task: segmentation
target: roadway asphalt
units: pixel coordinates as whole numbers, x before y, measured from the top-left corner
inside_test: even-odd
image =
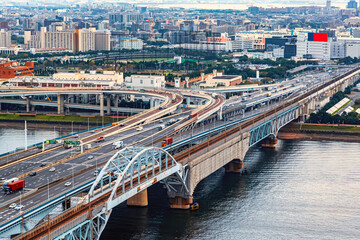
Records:
[[[60,178],[72,176],[73,174],[88,167],[98,165],[98,168],[110,158],[115,152],[112,148],[112,142],[122,139],[125,145],[135,144],[143,139],[144,139],[144,132],[148,136],[158,132],[158,126],[166,123],[171,117],[161,123],[158,121],[154,123],[146,124],[145,123],[143,131],[139,132],[134,129],[128,130],[122,133],[110,137],[103,143],[92,143],[93,147],[100,145],[103,145],[103,147],[91,153],[84,154],[83,156],[77,157],[65,163],[57,164],[55,172],[49,172],[48,170],[40,171],[35,177],[25,177],[27,191],[47,184],[49,178],[49,183]],[[43,162],[50,163],[64,158],[64,156],[70,156],[75,153],[75,149],[65,150],[61,148],[62,154],[57,155],[53,153],[48,156],[40,156],[24,161],[23,166],[17,164],[14,166],[15,170],[11,168],[4,172],[0,172],[6,176],[12,176],[8,173],[15,174],[17,171],[24,172],[34,166],[39,166],[39,163]],[[37,194],[26,199],[21,203],[25,206],[25,210],[41,202],[47,200],[47,191],[43,190]],[[93,169],[72,178],[75,185],[79,185],[88,180],[94,178]],[[200,126],[191,131],[180,134],[174,137],[175,142],[208,129],[207,126]],[[64,186],[64,182],[58,184],[49,186],[49,195],[51,197],[70,188]],[[6,208],[0,211],[0,222],[14,216],[17,212],[12,209]],[[237,116],[233,118],[235,120],[261,112],[265,111],[273,107],[274,105],[265,106],[255,110],[247,112],[243,115]],[[14,197],[19,196],[19,192],[13,194],[0,196],[0,202],[4,203],[7,202],[9,206]],[[224,124],[224,121],[218,121],[214,123],[214,127]],[[95,158],[89,159],[90,154]],[[157,143],[153,146],[158,146],[161,144]],[[82,138],[88,134],[85,134],[80,137]],[[254,99],[250,99],[247,101],[254,101]],[[315,82],[316,78],[311,81]],[[296,94],[297,96],[300,92]]]

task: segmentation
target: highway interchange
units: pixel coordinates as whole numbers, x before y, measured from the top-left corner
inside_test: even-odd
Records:
[[[172,119],[181,119],[185,121],[189,113],[185,112],[151,122],[143,124],[143,131],[137,131],[135,126],[112,136],[106,137],[105,142],[96,143],[92,142],[90,152],[86,152],[82,154],[76,149],[65,149],[61,146],[50,151],[47,146],[48,152],[31,157],[25,160],[9,166],[5,165],[0,168],[0,177],[11,178],[39,169],[42,162],[48,165],[41,170],[37,170],[37,175],[32,177],[28,176],[23,178],[26,182],[26,192],[30,193],[42,187],[35,195],[30,194],[27,198],[21,200],[21,204],[25,206],[25,211],[55,196],[81,184],[95,178],[94,170],[101,167],[117,150],[113,150],[112,143],[120,140],[124,142],[125,146],[136,145],[151,146],[151,145],[160,147],[160,143],[149,139],[143,143],[144,136],[151,136],[159,132],[159,125],[166,125]],[[268,96],[266,91],[253,93],[245,100],[234,97],[226,102],[222,111],[227,111],[232,110],[241,106],[249,106],[253,103],[263,100],[264,104],[259,104],[252,108],[249,107],[243,114],[232,117],[223,121],[216,121],[207,126],[201,125],[196,127],[191,131],[185,132],[174,136],[174,143],[183,139],[200,133],[206,130],[223,125],[226,121],[230,122],[235,121],[252,116],[269,109],[279,102],[272,102],[271,105],[266,104]],[[304,76],[288,81],[281,83],[282,87],[268,91],[272,96],[282,91],[292,96],[300,94],[304,88],[312,87],[335,74],[341,74],[348,69],[340,69],[337,73],[331,72],[320,72],[312,77]],[[7,207],[13,202],[20,203],[20,192],[8,195],[0,195],[0,223],[10,219],[20,212]],[[95,133],[86,133],[80,134],[79,138],[71,138],[71,140],[77,140],[86,138],[93,135],[96,137],[87,138],[93,140],[97,137],[107,133],[100,130]],[[63,160],[70,157],[70,159],[55,165],[56,171],[50,172],[48,166],[58,161]],[[165,136],[175,130],[176,124],[166,127]],[[5,163],[10,159],[0,159],[0,163]],[[64,182],[72,182],[71,186],[66,187]],[[33,149],[31,153],[40,151]],[[14,155],[10,160],[16,159]],[[88,156],[93,156],[92,160]],[[16,156],[24,156],[25,154]]]

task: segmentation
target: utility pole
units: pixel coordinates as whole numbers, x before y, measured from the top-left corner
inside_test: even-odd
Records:
[[[25,152],[27,149],[28,144],[27,141],[27,122],[25,119]]]

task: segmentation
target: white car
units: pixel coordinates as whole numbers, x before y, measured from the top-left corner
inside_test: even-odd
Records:
[[[49,170],[50,172],[54,172],[56,170],[55,167],[51,167]]]
[[[143,128],[144,127],[140,126],[135,130],[140,131],[144,130],[143,129]]]
[[[65,184],[66,188],[67,186],[71,186],[72,183],[70,182],[66,182]]]
[[[20,210],[24,208],[24,206],[22,205],[18,205],[13,209],[18,210]]]
[[[15,203],[13,203],[8,207],[12,209],[16,207],[18,205]]]
[[[93,159],[94,157],[95,156],[92,155],[88,156],[88,159]]]

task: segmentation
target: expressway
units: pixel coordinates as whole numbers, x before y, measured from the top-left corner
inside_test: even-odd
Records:
[[[55,172],[49,172],[47,169],[39,172],[35,177],[26,177],[25,181],[30,182],[26,187],[29,192],[33,189],[42,188],[36,194],[30,195],[22,199],[22,203],[25,207],[25,210],[31,209],[34,205],[39,204],[55,196],[61,192],[65,192],[66,190],[95,178],[93,173],[95,169],[101,167],[114,153],[111,143],[118,140],[124,141],[125,145],[150,145],[149,141],[143,142],[145,132],[147,136],[152,136],[159,132],[158,127],[163,124],[167,124],[173,118],[179,119],[178,123],[184,123],[187,119],[188,113],[182,113],[175,117],[171,116],[164,119],[143,123],[143,131],[137,131],[131,120],[124,126],[114,126],[93,135],[87,139],[93,140],[98,136],[107,134],[106,143],[93,143],[94,152],[82,154],[58,164]],[[227,121],[214,121],[213,124],[206,127],[207,129],[216,131],[219,133],[246,120],[257,116],[261,113],[266,112],[280,104],[275,102],[270,105],[260,105],[258,109],[249,109],[241,115],[236,116]],[[194,140],[202,134],[204,138],[205,125],[196,126],[192,131],[185,132],[174,136],[174,146],[185,139],[188,145],[189,137],[194,136],[190,139]],[[5,221],[13,217],[17,213],[14,209],[9,209],[8,206],[14,198],[10,198],[6,195],[0,199],[4,204],[0,205],[0,216],[5,216],[0,221]],[[291,91],[285,86],[281,91],[287,91],[291,98],[298,96],[302,93],[301,88]],[[254,97],[249,98],[246,102],[250,104],[253,102],[258,102],[261,98],[264,102],[268,101],[264,95],[258,96],[254,93]],[[213,105],[206,110],[210,111],[223,103],[222,97],[218,97]],[[37,165],[44,160],[37,158],[25,163],[31,165]],[[122,132],[121,135],[112,133],[120,128],[124,128],[128,127],[126,132]],[[175,129],[176,124],[170,126],[163,137]],[[237,104],[228,104],[227,111],[237,108]],[[72,181],[71,187],[64,187],[64,181]],[[75,150],[71,149],[64,151],[71,157]],[[50,165],[56,157],[44,159]],[[203,109],[197,113],[203,115],[207,114],[207,111]],[[138,122],[143,122],[144,118],[140,116],[136,118]],[[159,143],[152,141],[151,145],[158,146]],[[47,184],[49,178],[55,182]],[[318,86],[314,83],[311,88]],[[186,144],[176,147],[182,147],[187,145]],[[25,166],[23,170],[29,169]],[[57,179],[60,179],[58,184]],[[17,202],[21,201],[18,198]],[[102,148],[95,148],[100,146]]]

